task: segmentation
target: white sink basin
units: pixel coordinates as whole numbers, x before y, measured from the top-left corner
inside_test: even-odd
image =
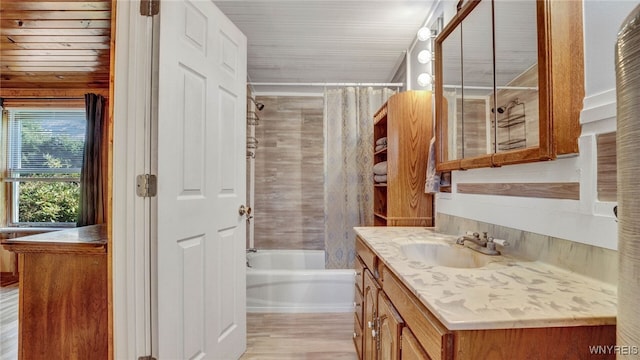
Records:
[[[479,268],[487,265],[495,260],[491,256],[482,254],[461,246],[435,243],[412,243],[400,245],[401,252],[410,260],[422,262],[430,265],[457,268]]]

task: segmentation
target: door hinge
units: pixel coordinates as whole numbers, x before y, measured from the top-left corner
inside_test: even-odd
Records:
[[[146,355],[148,356],[142,356],[138,357],[138,360],[157,360],[156,358],[150,355]]]
[[[137,176],[136,181],[136,194],[140,197],[152,197],[156,196],[157,192],[157,176],[150,174],[142,174]]]
[[[153,16],[159,14],[160,0],[141,0],[140,3],[140,14],[143,16]]]

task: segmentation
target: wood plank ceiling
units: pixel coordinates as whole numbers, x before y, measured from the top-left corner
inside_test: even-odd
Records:
[[[0,94],[5,97],[13,95],[25,97],[29,94],[47,93],[57,89],[61,93],[73,93],[79,90],[109,89],[111,31],[112,21],[111,0],[56,1],[28,0],[1,0],[0,5]]]

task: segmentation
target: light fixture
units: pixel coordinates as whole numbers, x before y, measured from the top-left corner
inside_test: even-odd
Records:
[[[427,73],[422,73],[418,76],[417,80],[418,84],[422,87],[426,87],[431,85],[433,80],[431,75]]]
[[[425,41],[431,38],[432,36],[432,32],[429,28],[425,27],[422,27],[418,30],[417,35],[418,40],[423,41]]]
[[[423,50],[419,52],[417,56],[418,62],[422,64],[426,64],[430,62],[432,59],[432,55],[431,51],[427,50]]]

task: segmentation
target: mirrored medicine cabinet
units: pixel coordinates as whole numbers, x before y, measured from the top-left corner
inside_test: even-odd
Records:
[[[555,159],[558,155],[578,153],[577,141],[580,134],[579,119],[584,93],[582,22],[581,1],[545,0],[498,1],[488,0],[472,0],[466,2],[436,39],[436,107],[437,169],[442,171],[499,166],[511,164]]]

